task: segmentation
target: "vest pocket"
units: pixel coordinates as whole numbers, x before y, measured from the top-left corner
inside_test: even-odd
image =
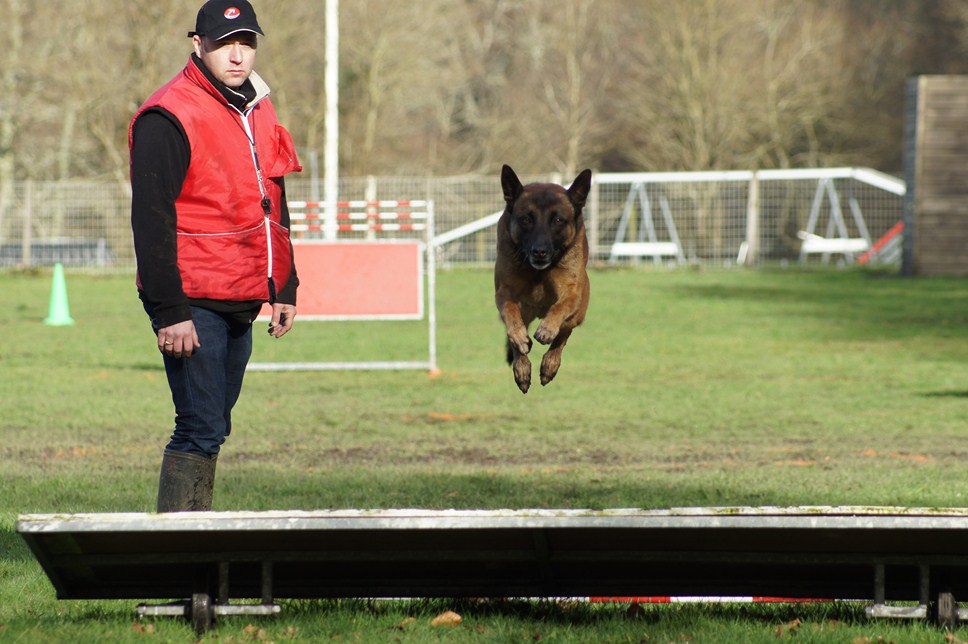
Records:
[[[178,264],[182,279],[184,291],[188,297],[224,300],[268,300],[268,285],[265,278],[268,273],[268,252],[264,224],[260,222],[257,226],[242,231],[211,234],[178,233]]]

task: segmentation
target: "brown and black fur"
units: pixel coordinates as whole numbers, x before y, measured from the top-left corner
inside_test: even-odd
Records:
[[[501,180],[506,206],[498,224],[495,275],[495,294],[496,304],[507,333],[507,356],[517,387],[526,394],[531,384],[531,364],[528,354],[532,346],[528,327],[537,317],[542,320],[534,334],[535,340],[550,347],[541,360],[541,384],[546,385],[555,377],[560,366],[562,352],[573,330],[584,321],[589,301],[590,288],[587,275],[588,245],[582,211],[590,189],[591,170],[582,171],[567,190],[554,183],[534,183],[523,186],[512,169],[504,165]]]

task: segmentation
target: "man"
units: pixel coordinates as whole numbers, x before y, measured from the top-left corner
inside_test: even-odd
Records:
[[[293,262],[283,176],[300,169],[291,136],[277,121],[267,85],[253,70],[259,36],[264,35],[248,0],[209,0],[199,10],[192,38],[194,52],[185,68],[146,101],[133,117],[129,129],[132,193],[132,225],[137,262],[139,294],[158,340],[175,408],[175,428],[163,455],[157,504],[158,512],[211,509],[217,454],[231,430],[231,411],[238,398],[252,346],[251,325],[265,301],[271,303],[270,335],[279,339],[291,329],[295,316],[297,278]]]

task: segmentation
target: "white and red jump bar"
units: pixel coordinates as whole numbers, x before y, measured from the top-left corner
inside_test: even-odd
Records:
[[[687,596],[683,597],[667,596],[626,596],[604,597],[593,596],[586,599],[592,603],[627,603],[650,604],[701,604],[708,603],[712,604],[729,603],[819,603],[833,601],[829,599],[805,598],[769,597],[757,596]]]

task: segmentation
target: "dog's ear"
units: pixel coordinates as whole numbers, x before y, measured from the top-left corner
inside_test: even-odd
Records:
[[[511,167],[505,164],[502,168],[501,181],[505,200],[508,205],[512,204],[520,195],[523,191],[523,185]]]
[[[575,208],[576,212],[580,212],[585,203],[590,190],[592,173],[590,169],[585,169],[579,173],[567,191],[570,200]]]

